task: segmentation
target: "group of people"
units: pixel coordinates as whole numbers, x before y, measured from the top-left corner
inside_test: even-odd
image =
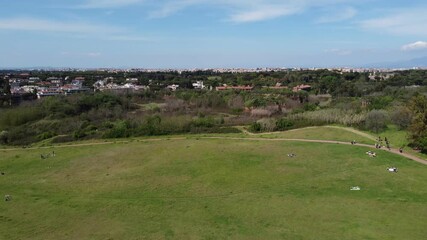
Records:
[[[375,148],[379,149],[384,146],[383,143],[383,141],[381,137],[379,136],[377,140],[377,143],[375,143]],[[386,146],[388,150],[391,150],[390,143],[388,139],[386,138],[388,137],[384,137],[385,146]],[[403,153],[403,147],[400,147],[399,150],[400,153]]]
[[[377,140],[377,143],[375,143],[375,147],[378,149],[379,149],[384,146],[383,144],[383,140],[380,135]],[[391,150],[390,143],[388,139],[386,138],[388,137],[384,137],[385,146],[386,146],[388,150]]]
[[[371,157],[376,157],[376,153],[371,151],[369,151],[365,153],[367,154]]]
[[[12,199],[11,195],[5,195],[5,201],[11,201]]]
[[[40,155],[41,159],[45,159],[51,157],[55,157],[56,156],[55,151],[51,152],[53,153],[43,154]]]

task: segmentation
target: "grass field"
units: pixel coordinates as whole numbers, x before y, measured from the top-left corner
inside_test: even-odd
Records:
[[[304,139],[327,140],[332,140],[336,141],[349,142],[355,140],[360,143],[371,144],[375,144],[374,140],[356,133],[351,132],[352,128],[344,128],[327,126],[325,127],[313,127],[298,129],[293,130],[289,131],[275,133],[259,134],[260,137],[267,138],[276,138],[299,139]],[[364,133],[360,132],[363,134],[368,134]]]
[[[427,167],[387,152],[381,152],[377,158],[368,158],[365,153],[368,149],[358,146],[314,143],[292,142],[190,138],[188,139],[122,143],[102,145],[47,149],[6,151],[0,150],[0,171],[6,174],[0,176],[0,194],[9,194],[13,197],[12,201],[0,203],[0,239],[329,239],[424,239],[427,234]],[[42,160],[39,156],[54,151],[55,157]],[[390,166],[399,167],[399,173],[389,173],[385,170]],[[351,186],[360,186],[362,191],[350,191]],[[286,157],[287,153],[296,153],[296,158]]]

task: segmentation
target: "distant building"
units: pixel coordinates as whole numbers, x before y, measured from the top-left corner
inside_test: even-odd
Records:
[[[39,99],[50,96],[55,96],[60,95],[62,94],[62,90],[58,88],[46,88],[48,89],[39,90],[41,91],[37,92],[37,98]]]
[[[276,85],[274,86],[265,86],[264,88],[272,89],[277,90],[289,89],[288,88],[287,86],[282,86],[281,83],[276,83]]]
[[[83,79],[77,79],[77,78],[71,82],[71,85],[77,86],[81,88],[82,87],[85,80]]]
[[[202,81],[197,81],[197,82],[192,84],[193,88],[196,89],[205,89],[204,82]]]
[[[127,77],[126,82],[137,83],[139,81],[138,78],[128,78]]]
[[[117,93],[124,92],[129,92],[145,90],[149,89],[149,87],[148,86],[136,85],[131,83],[127,83],[123,85],[119,85],[114,83],[107,83],[107,80],[103,79],[105,80],[100,80],[96,82],[95,83],[93,86],[96,92],[97,91],[106,91],[119,92]]]
[[[293,92],[306,91],[310,91],[312,87],[310,85],[306,85],[302,84],[300,85],[299,85],[293,88]]]
[[[20,79],[21,78],[27,79],[31,76],[30,75],[29,73],[23,73],[19,74]]]
[[[35,83],[40,81],[40,78],[38,77],[31,77],[28,79],[28,83]]]
[[[173,84],[166,87],[166,89],[168,89],[172,91],[176,91],[179,87],[179,85]]]
[[[88,92],[91,89],[83,87],[80,85],[68,84],[61,87],[62,94],[66,95],[70,95],[78,93]]]
[[[64,83],[63,82],[62,78],[52,77],[50,77],[46,79],[46,81],[51,82],[53,84],[58,85],[56,86],[60,86]]]
[[[223,85],[225,86],[216,87],[216,91],[234,90],[247,91],[252,91],[253,89],[253,87],[251,86],[231,86]]]

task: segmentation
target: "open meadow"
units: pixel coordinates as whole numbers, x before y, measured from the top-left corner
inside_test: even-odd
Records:
[[[211,139],[193,136],[186,138],[153,141],[139,140],[125,143],[42,149],[0,150],[0,171],[5,173],[0,176],[0,194],[13,196],[11,201],[0,201],[0,239],[329,239],[424,239],[427,234],[427,167],[398,155],[381,151],[376,158],[371,158],[364,153],[370,149],[361,146],[283,141],[272,141],[268,139]],[[399,168],[399,173],[390,173],[385,169],[392,166]],[[350,191],[355,186],[360,187],[360,191]],[[295,153],[295,157],[287,157],[288,153]],[[50,156],[41,160],[41,154]]]

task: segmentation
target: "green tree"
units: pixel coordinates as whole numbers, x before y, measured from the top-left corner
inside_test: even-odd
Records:
[[[427,97],[423,95],[418,95],[413,98],[410,103],[410,109],[413,115],[411,125],[409,126],[410,138],[412,142],[412,145],[419,147],[424,153],[427,149]]]
[[[405,107],[397,107],[391,114],[391,120],[400,130],[408,128],[408,127],[411,123],[412,119],[412,114],[411,110]]]
[[[382,110],[373,110],[367,114],[365,122],[366,126],[366,128],[377,133],[383,130],[387,127],[388,117],[388,115],[386,111]]]
[[[3,87],[3,93],[7,95],[10,95],[11,93],[11,87],[8,80],[4,80]]]
[[[0,132],[0,144],[7,144],[8,142],[8,137],[9,133],[7,131],[4,131]]]

